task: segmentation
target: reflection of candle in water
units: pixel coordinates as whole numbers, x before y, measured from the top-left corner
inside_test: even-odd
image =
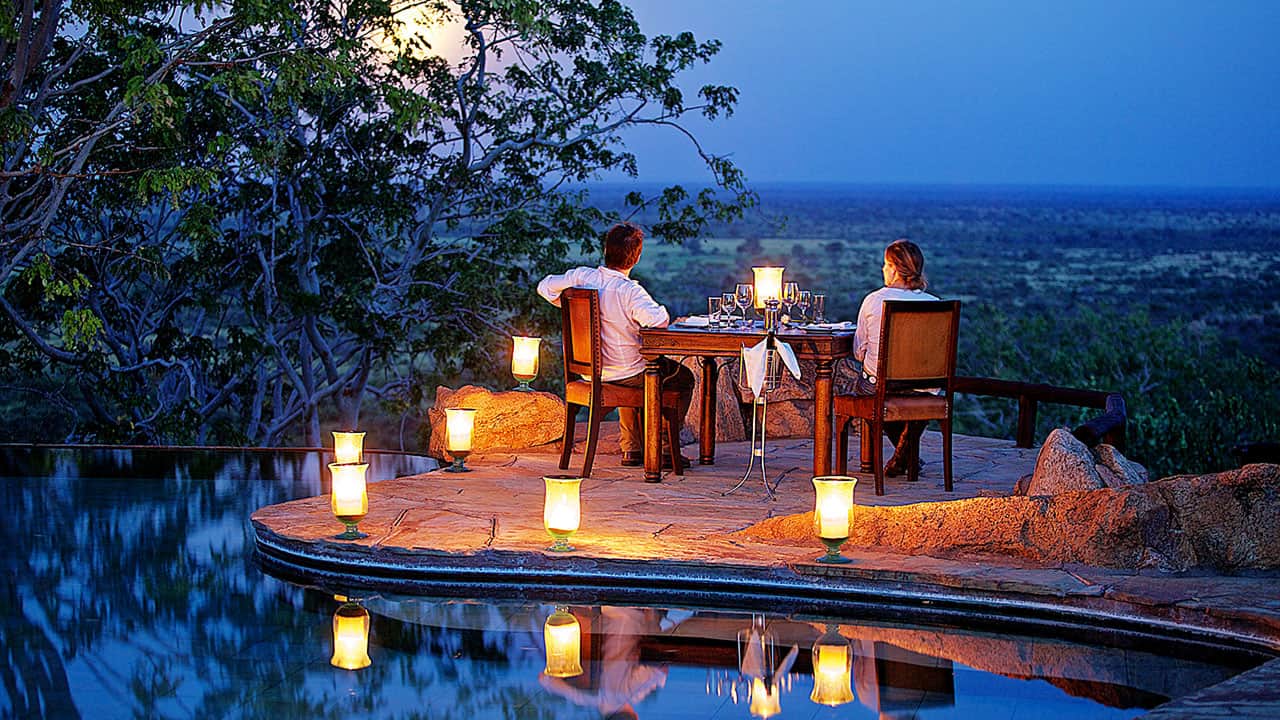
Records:
[[[545,674],[552,677],[573,677],[582,674],[580,655],[581,631],[580,625],[575,616],[563,609],[559,609],[546,619],[544,626],[544,636],[546,651],[546,663]]]
[[[368,652],[370,621],[368,611],[354,603],[348,603],[339,607],[333,618],[333,633],[334,651],[330,662],[333,666],[348,670],[357,670],[369,666],[371,662]]]
[[[756,678],[752,681],[749,711],[755,717],[767,718],[781,713],[780,700],[780,688],[776,683],[767,685],[762,679]]]
[[[447,442],[447,450],[454,451],[471,451],[474,422],[476,410],[465,408],[448,408],[446,412]]]
[[[524,337],[514,336],[513,340],[512,373],[517,380],[526,382],[535,378],[538,372],[540,337]]]
[[[366,433],[360,432],[336,432],[332,433],[334,437],[334,444],[335,464],[351,464],[361,462],[363,439]]]
[[[368,508],[367,486],[365,476],[368,464],[334,464],[329,465],[332,477],[331,503],[333,514],[339,518],[362,518],[367,514]]]
[[[814,689],[811,695],[811,700],[820,704],[833,706],[853,701],[849,655],[849,647],[845,645],[819,645],[814,648]]]

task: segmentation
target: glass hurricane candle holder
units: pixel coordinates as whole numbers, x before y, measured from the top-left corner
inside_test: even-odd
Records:
[[[347,670],[357,670],[371,666],[371,659],[368,654],[368,648],[370,629],[370,616],[367,610],[355,601],[346,601],[335,612],[332,623],[333,639],[333,652],[330,662],[332,666]]]
[[[539,369],[539,352],[541,337],[531,337],[513,336],[513,346],[511,370],[513,377],[520,383],[514,390],[525,391],[531,391],[530,382],[537,377]]]
[[[568,542],[569,537],[579,528],[581,515],[580,494],[581,477],[557,475],[544,477],[545,494],[544,501],[544,526],[554,542],[547,550],[558,552],[566,552],[574,549]]]
[[[334,440],[334,463],[339,464],[354,464],[362,462],[364,432],[345,432],[336,431],[332,432]]]
[[[547,676],[561,678],[575,677],[583,673],[581,662],[581,628],[578,619],[564,607],[558,607],[547,619],[544,624],[544,632],[546,663],[544,672]]]
[[[336,518],[346,526],[346,531],[335,536],[336,539],[353,540],[368,537],[358,530],[358,522],[366,516],[368,511],[368,502],[366,474],[369,465],[364,463],[346,464],[333,463],[328,466],[331,473],[331,509]]]
[[[838,626],[828,625],[826,632],[815,641],[811,653],[813,672],[814,688],[810,697],[813,702],[833,707],[850,702],[855,698],[851,689],[852,671],[852,649],[848,640],[838,633]]]
[[[758,311],[765,309],[767,300],[781,301],[782,297],[784,267],[768,266],[752,267],[754,278],[754,308]]]
[[[817,558],[817,562],[838,564],[852,562],[840,554],[840,547],[849,538],[852,522],[852,512],[856,479],[848,476],[819,476],[812,479],[815,490],[814,531],[827,548],[827,555]]]
[[[447,408],[446,413],[446,449],[453,459],[452,465],[444,470],[448,472],[470,472],[469,468],[465,467],[465,459],[470,454],[473,444],[474,422],[477,410],[469,408]]]

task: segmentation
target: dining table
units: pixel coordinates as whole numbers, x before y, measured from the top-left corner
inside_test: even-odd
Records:
[[[661,416],[659,410],[661,387],[660,358],[699,358],[701,362],[701,421],[699,431],[699,464],[714,464],[717,407],[718,359],[739,357],[743,348],[750,348],[768,337],[760,322],[744,327],[697,326],[676,322],[665,328],[642,328],[640,354],[647,360],[644,375],[644,477],[647,482],[661,482]],[[853,353],[854,329],[805,329],[785,326],[773,334],[776,339],[788,344],[798,359],[815,361],[814,378],[813,475],[830,475],[833,426],[834,363]]]

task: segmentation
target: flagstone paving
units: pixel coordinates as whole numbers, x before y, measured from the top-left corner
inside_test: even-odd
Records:
[[[598,453],[592,477],[582,483],[582,527],[571,540],[576,550],[565,554],[546,552],[550,539],[542,526],[543,475],[558,474],[557,454],[546,452],[468,457],[469,474],[435,472],[371,483],[369,515],[359,524],[367,539],[342,542],[331,537],[343,528],[332,516],[327,495],[261,508],[251,517],[263,554],[300,572],[403,587],[414,582],[505,578],[505,582],[701,590],[705,592],[756,592],[840,603],[854,599],[937,604],[1098,624],[1151,625],[1280,650],[1280,593],[1277,575],[1232,576],[1122,572],[1082,566],[1039,566],[1002,557],[925,557],[900,555],[869,548],[845,547],[852,564],[831,567],[813,561],[823,551],[819,542],[793,546],[752,542],[733,534],[767,518],[812,511],[811,444],[806,440],[771,440],[765,463],[777,496],[768,498],[757,469],[739,491],[724,495],[744,474],[749,456],[748,443],[719,444],[715,466],[692,465],[683,477],[668,473],[659,484],[644,483],[642,468],[620,468],[616,451]],[[925,470],[919,483],[887,478],[885,497],[872,494],[870,475],[860,475],[856,502],[867,505],[901,505],[1007,493],[1017,479],[1033,469],[1036,451],[1016,448],[1010,441],[956,437],[954,494],[942,490],[939,435],[927,432],[922,449]],[[1198,713],[1240,711],[1231,717],[1280,717],[1280,696],[1256,693],[1246,679],[1236,678],[1239,691],[1218,685],[1184,701]],[[1194,717],[1169,708],[1159,718]],[[581,468],[580,451],[570,468]]]

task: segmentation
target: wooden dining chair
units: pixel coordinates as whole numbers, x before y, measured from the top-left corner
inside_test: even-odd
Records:
[[[854,418],[862,419],[863,463],[870,462],[874,478],[876,495],[884,495],[884,471],[882,457],[884,422],[938,420],[942,432],[945,490],[953,491],[952,434],[953,400],[960,307],[960,301],[885,301],[884,306],[874,395],[840,395],[834,398],[835,430],[838,440],[837,474],[847,474],[849,425]],[[907,460],[908,480],[918,480],[919,443],[912,443]],[[940,387],[941,395],[912,391]]]
[[[564,363],[566,412],[559,469],[568,469],[575,440],[576,417],[581,407],[588,410],[587,442],[582,477],[590,476],[599,438],[601,420],[611,409],[619,407],[644,408],[644,390],[601,381],[601,325],[598,290],[570,287],[561,294],[562,336]],[[683,466],[679,458],[679,434],[681,426],[679,392],[672,390],[661,392],[661,413],[667,421],[672,467],[677,475],[683,475]]]

